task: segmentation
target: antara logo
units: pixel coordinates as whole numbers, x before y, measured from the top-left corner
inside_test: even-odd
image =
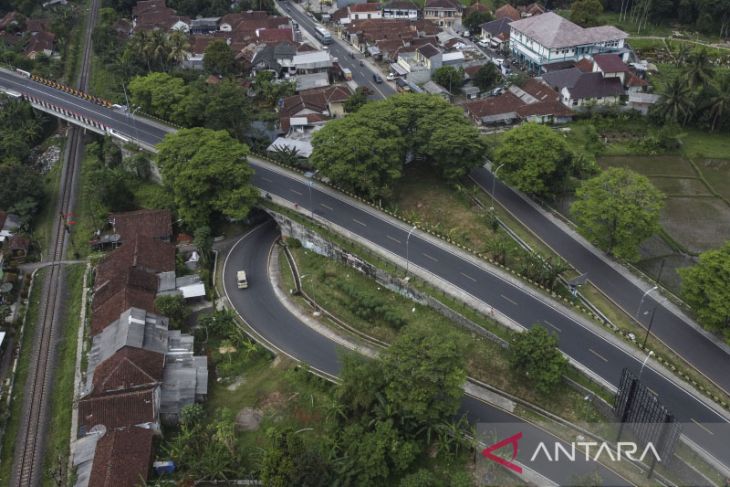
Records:
[[[616,444],[615,450],[606,442],[573,442],[567,443],[555,441],[550,449],[546,443],[541,441],[537,445],[529,460],[531,462],[542,459],[552,462],[565,461],[575,462],[577,458],[583,458],[587,461],[599,462],[603,460],[620,461],[624,458],[633,461],[644,462],[647,456],[653,457],[658,463],[662,461],[653,443],[648,442],[639,455],[636,454],[641,450],[635,442],[620,442]],[[514,462],[517,456],[519,448],[519,442],[523,437],[524,433],[520,432],[485,448],[481,453],[484,457],[501,465],[521,475],[524,470]],[[495,455],[494,452],[508,445],[512,445],[512,454],[509,460]]]
[[[483,456],[517,473],[522,474],[522,468],[512,462],[495,455],[492,452],[505,446],[511,444],[513,448],[511,461],[515,459],[518,453],[518,442],[523,437],[523,433],[519,431],[519,433],[498,442],[486,448],[482,452]]]

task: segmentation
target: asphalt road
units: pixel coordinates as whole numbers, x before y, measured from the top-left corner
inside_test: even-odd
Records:
[[[364,86],[368,88],[373,92],[370,98],[385,98],[397,93],[390,83],[385,81],[385,78],[380,71],[376,72],[383,78],[384,82],[380,84],[374,83],[373,78],[374,72],[365,63],[365,66],[360,66],[360,59],[364,59],[363,54],[357,54],[354,59],[350,57],[350,51],[341,40],[337,39],[333,36],[333,43],[328,46],[329,53],[338,58],[338,63],[341,67],[348,68],[353,72],[353,80],[360,86]],[[281,1],[279,4],[287,14],[297,22],[302,30],[305,30],[314,38],[314,30],[315,20],[309,17],[288,1]]]
[[[494,307],[512,319],[527,327],[539,322],[558,334],[561,349],[574,359],[599,375],[612,384],[617,385],[622,369],[627,366],[637,372],[640,365],[636,359],[551,306],[492,274],[451,253],[445,244],[433,245],[414,234],[410,240],[410,262],[424,268]],[[312,191],[313,208],[319,215],[400,256],[405,258],[405,230],[391,224],[374,210],[364,211],[315,187]],[[138,117],[133,125],[125,114],[105,108],[0,69],[0,84],[24,93],[32,93],[71,110],[81,111],[133,139],[138,132],[141,141],[154,146],[166,132]],[[723,418],[699,400],[648,367],[644,371],[643,380],[675,414],[679,421],[709,423],[725,422]],[[251,163],[256,171],[253,182],[259,188],[305,207],[309,208],[309,186],[291,173],[271,169],[251,158]],[[713,434],[711,424],[707,428],[693,432],[691,438],[730,467],[730,450],[727,446],[728,438]]]
[[[561,229],[532,206],[511,188],[498,181],[495,187],[495,199],[542,240],[576,268],[581,273],[588,273],[589,280],[631,315],[635,315],[641,303],[638,318],[643,327],[647,328],[651,311],[656,306],[654,321],[651,332],[710,379],[726,391],[730,391],[730,356],[706,336],[692,328],[681,318],[655,300],[650,293],[641,304],[642,296],[645,292],[599,257]],[[472,177],[486,191],[491,194],[493,179],[492,174],[483,167],[472,172]]]
[[[269,253],[280,234],[272,220],[252,230],[234,245],[225,258],[223,276],[225,293],[233,306],[252,328],[269,342],[289,355],[333,376],[337,376],[341,369],[341,348],[324,336],[319,334],[297,319],[277,298],[268,275]],[[555,438],[543,430],[501,409],[465,395],[461,405],[461,412],[466,414],[472,423],[514,423],[524,435],[519,447],[523,454],[517,458],[524,461],[524,452],[531,452],[541,440],[551,445]],[[601,465],[591,461],[587,462],[583,458],[569,470],[564,463],[549,462],[544,459],[529,465],[544,476],[560,485],[567,485],[574,481],[574,476],[589,474],[597,471],[603,480],[602,485],[631,485],[627,481]],[[249,289],[237,289],[236,274],[239,269],[246,269],[249,285]]]

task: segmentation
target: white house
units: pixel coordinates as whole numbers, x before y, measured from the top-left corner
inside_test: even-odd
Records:
[[[343,24],[358,20],[379,19],[383,18],[383,14],[379,3],[365,3],[361,4],[348,5],[348,17],[340,20]]]
[[[462,8],[460,4],[451,0],[426,0],[424,11],[424,18],[435,23],[440,27],[453,28],[461,26],[462,14]]]
[[[417,20],[419,15],[419,8],[413,2],[406,0],[394,0],[383,6],[383,18],[390,19],[394,19]]]
[[[627,57],[628,53],[623,47],[628,34],[612,26],[602,26],[587,28],[583,28],[552,12],[543,14],[518,20],[510,23],[510,48],[514,58],[524,63],[531,69],[540,72],[542,65],[562,61],[577,61],[597,54],[615,52]]]

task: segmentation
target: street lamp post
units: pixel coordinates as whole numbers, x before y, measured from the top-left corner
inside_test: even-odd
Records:
[[[497,174],[499,170],[504,164],[505,163],[501,164],[494,170],[492,174],[493,178],[492,190],[491,195],[491,202],[490,211],[494,212],[495,206],[494,208],[496,184]]]
[[[658,286],[654,286],[648,290],[643,294],[639,304],[635,313],[635,316],[636,320],[640,322],[639,318],[638,316],[644,301],[647,295],[654,291],[658,289]]]
[[[650,319],[647,330],[642,346],[643,349],[644,347],[645,349],[648,338],[649,338],[653,323],[655,313],[656,309],[656,304],[652,309]]]
[[[654,352],[650,350],[643,362],[639,372],[637,380],[638,379],[640,379],[643,372],[644,368],[650,357],[654,355]]]
[[[406,270],[405,275],[406,273],[406,279],[408,278],[409,264],[409,241],[412,233],[417,227],[418,226],[414,224],[407,234],[406,243]]]

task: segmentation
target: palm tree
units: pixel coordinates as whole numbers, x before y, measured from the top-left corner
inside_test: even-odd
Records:
[[[174,31],[169,35],[167,40],[169,49],[168,60],[175,64],[180,64],[186,57],[190,49],[190,44],[187,35],[180,31]]]
[[[711,120],[711,130],[714,131],[718,126],[718,121],[722,126],[723,117],[726,117],[730,109],[730,75],[727,74],[721,77],[716,87],[713,87],[712,94],[709,98],[707,105],[708,110],[708,114]]]
[[[688,57],[688,61],[686,69],[686,75],[689,83],[689,87],[694,90],[710,83],[713,77],[714,71],[714,67],[711,62],[706,50],[703,48],[694,52]]]
[[[684,42],[679,42],[678,49],[675,55],[675,65],[680,68],[687,60],[690,54],[690,47],[688,43]]]
[[[655,106],[655,111],[664,121],[676,122],[680,123],[684,126],[691,116],[694,108],[693,94],[691,89],[686,80],[677,75],[676,77],[666,84],[662,91],[662,98]]]

